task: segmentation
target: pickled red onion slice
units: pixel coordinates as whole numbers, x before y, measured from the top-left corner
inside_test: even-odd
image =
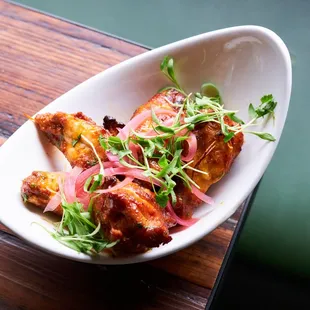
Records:
[[[119,161],[119,157],[115,155],[114,155],[110,152],[106,152],[106,156],[108,157],[109,161],[113,162],[118,161]]]
[[[100,170],[100,165],[98,164],[82,172],[78,177],[76,183],[76,192],[80,192],[84,187],[84,185],[87,179],[92,175],[98,174]],[[119,167],[121,163],[117,162],[103,162],[103,164],[104,168],[117,167]]]
[[[98,164],[82,172],[78,177],[76,183],[76,189],[77,193],[80,189],[83,189],[85,183],[88,178],[92,175],[99,173],[100,169],[100,165]]]
[[[150,110],[146,110],[136,116],[129,121],[126,126],[122,128],[119,132],[117,136],[122,139],[126,139],[129,135],[131,130],[134,130],[140,126],[146,119],[151,117],[152,115],[152,111]],[[158,108],[160,109],[154,109],[155,114],[166,114],[172,116],[176,116],[177,113],[171,110],[164,109]]]
[[[133,156],[137,161],[138,159],[138,151],[139,147],[135,144],[131,142],[129,144],[129,148],[131,151]]]
[[[150,138],[155,138],[158,134],[154,131],[156,130],[151,129],[153,130],[148,131],[145,135],[145,137]],[[170,118],[166,120],[162,123],[162,124],[167,127],[169,127],[173,124],[174,120],[174,118]]]
[[[214,205],[214,200],[210,197],[199,190],[197,187],[193,186],[190,188],[192,189],[192,193],[201,200],[208,204],[212,205],[213,203]]]
[[[107,189],[101,190],[96,191],[97,194],[102,194],[117,190],[118,189],[123,187],[127,185],[133,181],[135,179],[131,177],[126,177],[125,179],[116,185],[112,187]]]
[[[51,199],[48,203],[43,212],[45,213],[46,212],[51,211],[51,212],[55,210],[61,203],[61,196],[58,191]]]
[[[183,142],[188,143],[188,151],[186,156],[182,155],[181,158],[183,161],[187,162],[191,161],[194,157],[197,151],[197,139],[195,135],[191,131],[189,135],[189,137]]]
[[[148,183],[153,183],[156,185],[161,186],[160,182],[157,180],[153,180],[149,177],[143,175],[143,171],[139,169],[135,168],[119,167],[115,168],[111,168],[105,169],[105,174],[106,176],[117,175],[124,175],[132,177],[140,180],[150,182]]]
[[[76,193],[77,199],[78,202],[82,204],[83,204],[84,210],[87,210],[88,206],[90,201],[91,195],[83,190],[78,193]]]
[[[82,168],[75,166],[70,172],[65,175],[64,186],[64,194],[66,198],[66,200],[69,204],[73,203],[76,199],[76,194],[75,187],[78,176],[83,170]]]
[[[188,219],[186,220],[181,218],[177,216],[174,210],[169,201],[168,202],[166,208],[168,212],[169,212],[171,217],[180,225],[188,227],[193,225],[194,224],[199,220],[195,218]]]

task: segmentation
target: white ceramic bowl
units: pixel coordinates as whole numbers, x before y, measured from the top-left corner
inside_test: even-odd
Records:
[[[38,222],[51,228],[52,224],[46,221],[47,217],[35,208],[23,205],[20,195],[21,180],[35,170],[55,171],[63,169],[65,160],[60,152],[39,135],[33,123],[29,121],[20,128],[0,149],[0,186],[2,193],[0,221],[22,238],[36,246],[59,256],[90,263],[105,264],[122,264],[146,261],[164,256],[188,246],[209,233],[233,214],[238,207],[254,188],[263,174],[276,148],[284,125],[289,104],[291,88],[291,66],[289,53],[283,41],[273,32],[265,28],[254,26],[241,26],[210,32],[183,40],[151,51],[126,61],[99,74],[79,85],[50,104],[38,113],[59,111],[72,112],[82,111],[100,124],[104,115],[112,115],[121,121],[128,121],[134,110],[153,96],[159,88],[170,84],[159,70],[159,64],[165,55],[172,55],[177,63],[177,73],[181,84],[188,92],[197,91],[203,82],[211,82],[219,86],[226,108],[240,110],[240,117],[248,120],[247,109],[250,102],[257,105],[262,95],[272,93],[278,102],[275,125],[271,122],[256,129],[272,133],[278,139],[275,143],[263,141],[254,136],[247,136],[242,152],[234,163],[230,172],[207,193],[215,199],[216,209],[207,215],[203,204],[197,210],[194,215],[201,219],[189,229],[172,234],[173,240],[168,244],[152,250],[146,253],[125,258],[112,258],[103,254],[93,257],[75,252],[54,240],[40,227],[31,223]]]

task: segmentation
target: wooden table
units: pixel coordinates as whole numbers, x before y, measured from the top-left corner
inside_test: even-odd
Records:
[[[204,309],[241,210],[210,234],[192,246],[177,253],[150,263],[121,266],[100,266],[83,264],[56,257],[33,248],[17,237],[0,224],[0,309],[87,309],[100,305],[100,309],[111,309],[120,308],[126,304],[128,309]],[[144,48],[87,28],[14,5],[0,0],[0,56],[1,60],[0,77],[0,144],[4,143],[26,120],[25,114],[32,115],[59,96],[86,79],[97,73],[126,59],[145,52]],[[0,190],[5,194],[5,189]]]

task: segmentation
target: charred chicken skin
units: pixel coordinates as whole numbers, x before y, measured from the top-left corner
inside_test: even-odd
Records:
[[[131,253],[145,252],[148,248],[157,247],[161,244],[168,243],[171,239],[165,219],[162,212],[156,202],[154,193],[149,190],[134,183],[130,183],[124,187],[97,197],[94,202],[93,207],[93,215],[96,223],[100,223],[105,236],[111,241],[120,240],[114,250],[124,252],[133,252]]]

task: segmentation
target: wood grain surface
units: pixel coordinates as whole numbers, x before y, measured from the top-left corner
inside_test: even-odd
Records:
[[[125,302],[128,308],[139,309],[204,309],[208,297],[215,280],[240,213],[240,211],[210,234],[192,246],[177,253],[150,263],[124,266],[94,266],[71,261],[46,254],[26,244],[0,224],[0,309],[83,309],[101,305],[101,309],[109,309],[120,308]],[[146,51],[144,48],[74,24],[5,2],[0,0],[0,129],[0,146],[8,138],[27,120],[25,114],[32,115],[59,96],[86,79],[122,61]]]

